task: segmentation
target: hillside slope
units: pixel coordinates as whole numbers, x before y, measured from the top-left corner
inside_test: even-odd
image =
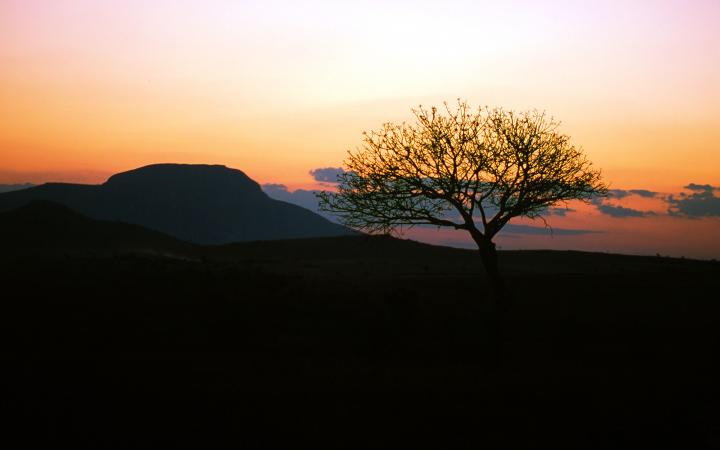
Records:
[[[0,212],[0,243],[4,256],[13,256],[38,257],[63,255],[108,256],[135,253],[180,257],[184,258],[194,252],[195,246],[162,233],[146,229],[140,226],[116,222],[92,220],[58,203],[38,200],[13,210]]]

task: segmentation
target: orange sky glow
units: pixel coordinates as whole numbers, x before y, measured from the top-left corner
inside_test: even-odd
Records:
[[[720,2],[713,0],[677,1],[656,0],[585,2],[564,0],[464,1],[433,2],[425,1],[177,1],[3,0],[0,4],[0,183],[63,181],[100,183],[113,173],[159,162],[214,163],[241,169],[260,183],[283,183],[291,190],[319,188],[308,172],[317,167],[340,167],[347,151],[360,145],[361,131],[375,129],[385,121],[411,120],[410,108],[463,98],[473,105],[501,106],[507,109],[540,109],[562,121],[561,131],[582,147],[613,189],[643,189],[661,193],[649,204],[639,195],[618,198],[614,205],[653,213],[628,218],[603,214],[597,205],[577,207],[574,213],[551,218],[552,226],[604,231],[593,235],[508,237],[502,242],[506,248],[566,248],[711,258],[720,257],[720,217],[712,212],[695,218],[668,214],[668,195],[678,195],[690,183],[720,187]],[[454,238],[422,229],[413,235],[432,242],[451,242]]]

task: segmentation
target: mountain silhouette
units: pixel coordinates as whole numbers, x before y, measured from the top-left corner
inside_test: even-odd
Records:
[[[22,190],[0,194],[0,212],[17,208],[36,200],[57,202],[93,219],[115,221],[139,225],[168,234],[176,238],[193,243],[210,245],[234,242],[348,235],[356,234],[352,230],[333,223],[310,211],[295,205],[271,199],[261,190],[260,185],[239,170],[215,165],[156,164],[113,175],[103,185],[88,185],[61,183],[49,183]]]

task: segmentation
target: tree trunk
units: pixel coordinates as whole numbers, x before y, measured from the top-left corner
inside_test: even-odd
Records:
[[[495,244],[489,239],[484,238],[477,241],[482,262],[485,269],[492,292],[493,302],[495,303],[502,302],[506,289],[504,282],[500,274],[498,264],[497,252]]]
[[[500,274],[498,263],[497,251],[494,243],[489,239],[483,238],[476,241],[479,249],[480,254],[490,287],[489,309],[487,315],[486,326],[488,342],[488,368],[491,370],[497,370],[501,363],[503,340],[503,325],[506,313],[511,303],[511,299],[504,281]]]

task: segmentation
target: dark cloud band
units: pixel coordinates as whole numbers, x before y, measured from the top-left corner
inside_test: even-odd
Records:
[[[637,196],[645,198],[657,198],[668,204],[667,213],[672,216],[693,218],[710,217],[720,217],[720,198],[716,194],[720,191],[720,187],[708,184],[690,183],[684,187],[689,193],[682,192],[668,195],[645,189],[633,189],[629,190],[617,189],[609,190],[607,198],[596,198],[592,202],[600,213],[617,218],[645,217],[656,216],[657,213],[650,211],[643,211],[614,204],[607,202],[613,199],[621,199],[632,196]]]
[[[320,168],[314,169],[309,171],[309,173],[315,180],[319,182],[330,183],[337,183],[339,176],[346,172],[341,168],[325,167],[327,168]]]
[[[613,217],[617,218],[638,217],[642,217],[655,216],[656,214],[651,211],[643,211],[635,209],[625,207],[617,205],[603,204],[596,205],[598,211],[604,214]]]
[[[692,193],[688,194],[682,193],[668,196],[667,201],[669,206],[668,211],[669,215],[693,218],[710,217],[720,217],[720,198],[714,193],[720,191],[720,187],[703,184],[704,185],[691,183],[684,187]]]

